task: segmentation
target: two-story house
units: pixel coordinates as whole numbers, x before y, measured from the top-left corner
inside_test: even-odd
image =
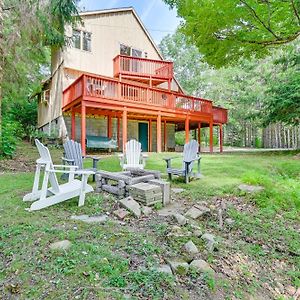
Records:
[[[222,108],[213,106],[212,101],[185,95],[174,77],[172,62],[164,61],[156,45],[133,8],[125,8],[86,12],[80,13],[83,23],[74,28],[67,28],[67,33],[72,39],[72,44],[62,49],[52,50],[51,78],[45,85],[45,90],[39,102],[38,111],[38,127],[45,131],[49,131],[53,128],[57,128],[61,137],[68,136],[81,142],[84,154],[86,150],[86,135],[105,136],[117,140],[120,150],[128,139],[135,138],[141,142],[143,151],[156,151],[169,150],[175,148],[175,130],[185,130],[188,142],[190,129],[198,129],[199,140],[201,127],[210,127],[210,148],[212,152],[213,132],[213,126],[221,126],[227,122],[227,111]]]

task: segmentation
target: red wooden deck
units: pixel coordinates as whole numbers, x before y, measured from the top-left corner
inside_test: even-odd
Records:
[[[173,63],[169,62],[124,56],[118,55],[114,60],[114,78],[85,73],[75,80],[69,87],[64,90],[63,95],[62,108],[64,112],[72,111],[72,138],[75,138],[75,113],[81,114],[82,136],[81,142],[85,153],[85,114],[105,115],[108,116],[108,135],[111,130],[111,117],[117,117],[119,126],[121,117],[123,124],[122,129],[123,141],[127,141],[127,119],[145,120],[157,122],[157,151],[161,152],[161,121],[165,127],[167,122],[184,125],[186,133],[186,141],[188,141],[189,135],[189,129],[193,128],[210,127],[210,136],[211,152],[213,149],[212,142],[213,126],[220,126],[220,131],[222,135],[222,125],[227,123],[227,110],[221,107],[214,106],[211,100],[190,96],[177,92],[171,90],[171,81],[173,77]],[[168,82],[168,89],[156,87],[163,82]],[[149,132],[149,138],[152,137],[152,132]]]

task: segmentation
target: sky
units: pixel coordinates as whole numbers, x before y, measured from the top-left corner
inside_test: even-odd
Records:
[[[105,9],[113,8],[126,7],[130,6],[134,7],[145,26],[156,43],[158,44],[164,36],[174,33],[176,29],[180,22],[180,19],[178,18],[175,10],[170,10],[168,6],[161,0],[81,0],[79,3],[80,8],[85,11]]]

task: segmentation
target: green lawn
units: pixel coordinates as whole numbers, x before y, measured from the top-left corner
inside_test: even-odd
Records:
[[[0,161],[0,299],[289,299],[288,288],[300,288],[300,159],[295,152],[209,155],[202,155],[201,168],[204,178],[186,185],[180,180],[175,180],[171,186],[185,188],[184,194],[176,195],[176,201],[183,202],[188,206],[195,202],[204,202],[212,209],[212,215],[197,222],[203,232],[214,233],[219,239],[219,251],[211,253],[205,251],[203,241],[199,238],[188,236],[190,225],[183,228],[186,236],[171,241],[166,236],[174,222],[171,218],[160,217],[155,213],[150,217],[137,220],[131,217],[121,225],[110,214],[118,206],[114,197],[94,193],[88,195],[84,207],[77,208],[77,198],[40,211],[30,213],[24,210],[30,204],[21,202],[23,195],[31,190],[34,175],[32,171],[27,170],[37,157],[35,148],[23,142],[19,148],[15,162]],[[180,255],[182,245],[191,238],[201,251],[201,257],[209,262],[216,272],[216,276],[191,272],[188,275],[176,278],[159,273],[154,269],[167,258]],[[109,221],[103,225],[96,224],[92,225],[70,220],[71,215],[87,214],[92,215],[106,213],[110,213]],[[225,216],[235,220],[234,226],[218,228],[217,209],[221,201],[226,202],[228,208]],[[163,157],[177,154],[150,154],[146,168],[160,170],[166,178]],[[120,170],[117,156],[104,156],[100,164],[101,169],[115,171]],[[262,185],[266,190],[252,195],[247,195],[239,191],[237,186],[242,183]],[[54,252],[49,250],[49,244],[54,241],[67,239],[72,242],[71,248],[64,252]],[[60,163],[62,150],[54,148],[50,150],[56,162]],[[179,167],[181,162],[177,158],[174,165]],[[26,172],[21,172],[23,164],[27,167]],[[11,164],[16,171],[9,172]]]

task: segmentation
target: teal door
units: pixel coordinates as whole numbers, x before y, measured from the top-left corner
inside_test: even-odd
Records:
[[[147,152],[148,150],[148,123],[138,123],[138,129],[139,141],[141,144],[142,150],[143,152]]]

